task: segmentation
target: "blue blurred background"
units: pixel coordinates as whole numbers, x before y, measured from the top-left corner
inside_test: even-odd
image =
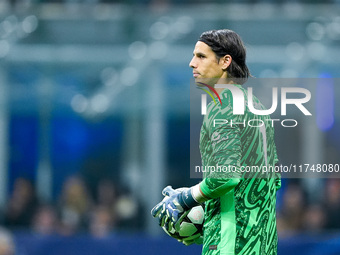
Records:
[[[165,235],[150,214],[150,210],[161,198],[161,189],[170,183],[174,187],[195,185],[199,180],[191,178],[188,170],[190,151],[190,82],[192,72],[188,65],[195,44],[201,32],[212,29],[230,28],[240,34],[248,48],[248,64],[253,76],[261,78],[315,78],[340,76],[340,1],[225,1],[133,0],[127,1],[89,0],[2,0],[0,7],[0,226],[0,255],[105,254],[200,254],[200,246],[185,247]],[[340,254],[340,179],[303,179],[283,179],[283,185],[278,195],[279,254]],[[331,112],[330,121],[316,132],[305,130],[306,125],[288,130],[278,129],[275,136],[280,160],[284,163],[340,163],[340,135],[339,88],[331,84],[327,88],[327,111]]]

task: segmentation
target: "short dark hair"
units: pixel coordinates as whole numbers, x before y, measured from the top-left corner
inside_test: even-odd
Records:
[[[232,61],[227,70],[229,78],[236,78],[239,84],[245,83],[250,75],[250,72],[246,64],[246,49],[241,38],[238,34],[231,30],[227,29],[220,30],[212,30],[203,32],[198,40],[203,42],[209,46],[216,55],[218,60],[222,57],[226,55],[230,55],[232,57]]]

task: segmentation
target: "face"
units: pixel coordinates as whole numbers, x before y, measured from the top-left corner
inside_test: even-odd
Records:
[[[227,72],[222,70],[224,70],[229,66],[229,55],[227,55],[218,61],[215,54],[208,45],[203,42],[198,41],[195,46],[193,53],[193,57],[189,65],[193,70],[193,75],[195,79],[208,78],[227,78]]]

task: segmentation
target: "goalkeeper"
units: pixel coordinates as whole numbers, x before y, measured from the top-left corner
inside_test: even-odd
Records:
[[[242,41],[238,34],[230,30],[225,29],[204,32],[200,37],[194,48],[193,57],[190,63],[196,83],[205,85],[221,99],[222,104],[211,102],[207,107],[207,113],[204,118],[200,134],[200,149],[203,167],[208,166],[231,166],[237,171],[230,173],[204,172],[203,181],[193,187],[174,190],[170,187],[165,188],[162,193],[168,197],[152,208],[152,215],[158,218],[161,226],[165,226],[167,230],[178,229],[181,218],[189,210],[196,205],[205,203],[205,219],[203,231],[203,247],[202,254],[207,255],[241,254],[262,255],[277,254],[276,206],[276,193],[281,184],[279,176],[274,174],[251,173],[247,176],[241,172],[241,168],[247,166],[273,166],[278,162],[274,140],[274,128],[270,125],[264,125],[260,127],[246,126],[249,119],[256,119],[264,121],[260,123],[270,123],[270,117],[265,115],[253,115],[246,106],[244,115],[233,115],[233,98],[230,89],[214,88],[215,84],[232,84],[242,91],[245,98],[245,105],[247,106],[247,92],[242,86],[247,80],[250,74],[246,64],[246,51]],[[232,120],[236,125],[214,125],[214,119]],[[257,109],[266,109],[254,95],[252,100]]]

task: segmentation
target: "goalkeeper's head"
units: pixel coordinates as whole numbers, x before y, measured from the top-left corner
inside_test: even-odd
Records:
[[[218,65],[225,74],[226,77],[215,77],[218,78],[226,78],[236,80],[238,84],[242,84],[246,82],[250,74],[249,70],[246,64],[246,49],[242,40],[238,34],[231,30],[227,29],[220,30],[213,30],[207,31],[201,34],[196,45],[203,43],[210,47],[210,48],[215,55],[216,60]],[[189,65],[195,70],[193,61]],[[213,77],[198,77],[201,78],[215,78]],[[194,54],[195,57],[195,51]]]

